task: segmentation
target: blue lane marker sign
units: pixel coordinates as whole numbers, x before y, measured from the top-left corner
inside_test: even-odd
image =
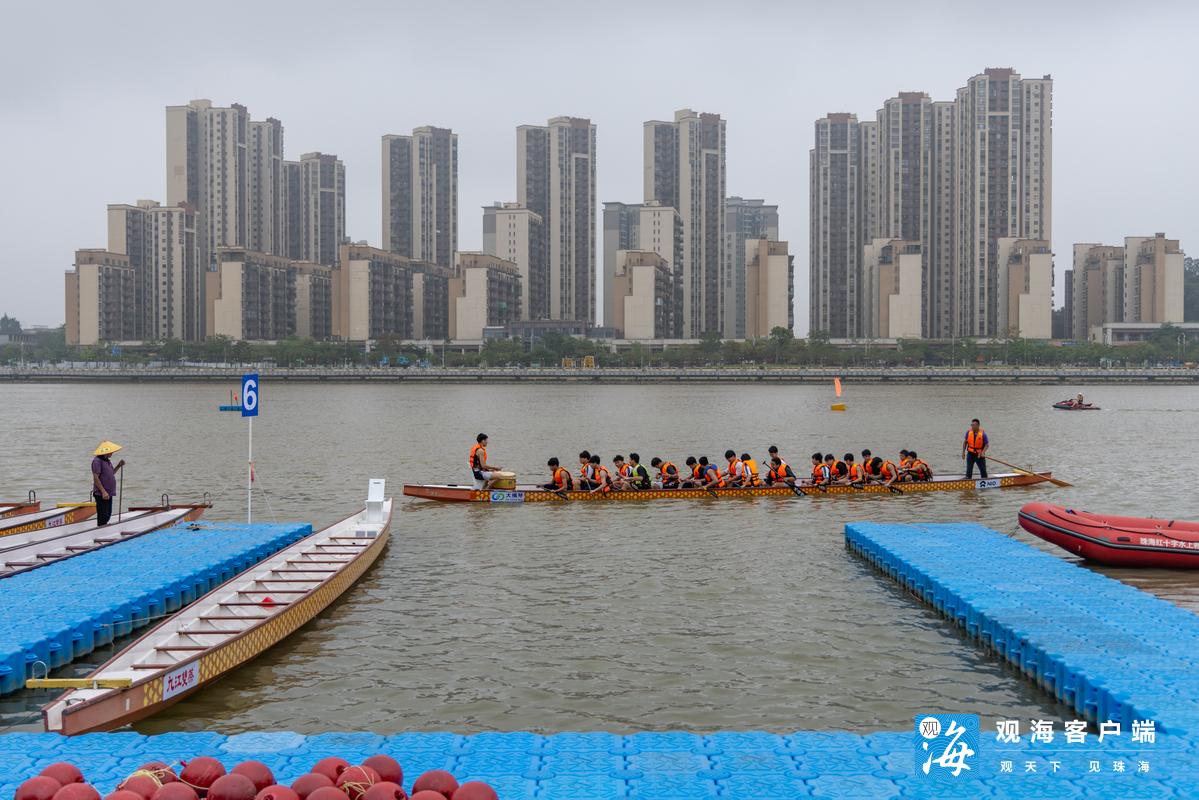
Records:
[[[258,415],[259,403],[259,381],[258,374],[245,374],[242,379],[241,404],[241,415],[244,417],[253,417]]]

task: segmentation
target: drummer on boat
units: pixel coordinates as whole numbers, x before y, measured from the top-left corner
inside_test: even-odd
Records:
[[[491,465],[487,463],[487,453],[486,446],[488,442],[488,436],[484,433],[479,433],[476,438],[476,443],[471,449],[468,462],[476,483],[475,489],[491,490],[499,476],[496,474],[503,468],[497,465]]]

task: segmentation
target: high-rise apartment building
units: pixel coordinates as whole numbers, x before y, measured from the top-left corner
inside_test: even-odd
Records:
[[[341,247],[345,239],[345,172],[343,163],[334,155],[315,152],[302,155],[299,164],[299,209],[288,208],[289,227],[299,226],[299,252],[292,255],[295,259],[331,266],[337,266]]]
[[[382,211],[383,248],[415,259],[451,268],[458,245],[458,163],[457,136],[450,129],[427,126],[414,129],[411,135],[385,135],[382,139]]]
[[[283,253],[284,207],[283,163],[283,129],[280,120],[269,118],[264,121],[251,121],[248,128],[249,214],[247,241],[246,247],[253,251],[268,253]]]
[[[195,209],[198,215],[201,258],[206,269],[215,269],[216,247],[244,247],[249,237],[251,168],[248,150],[250,139],[248,112],[244,106],[214,107],[210,101],[201,99],[179,106],[167,106],[166,111],[167,206],[173,207],[186,202]]]
[[[612,298],[613,315],[604,323],[615,330],[617,337],[630,340],[648,340],[670,338],[674,327],[672,323],[674,295],[673,276],[669,262],[657,253],[651,251],[622,249],[616,252],[616,270],[607,292]]]
[[[100,249],[84,249],[76,251],[74,269],[65,274],[65,342],[72,345],[94,345],[104,342],[139,339],[135,326],[138,316],[135,297],[137,285],[136,271],[130,267],[128,255]]]
[[[747,240],[743,258],[746,264],[746,337],[751,338],[767,338],[776,327],[783,327],[790,331],[794,330],[794,279],[793,258],[790,254],[788,242],[760,238]]]
[[[175,207],[161,206],[156,201],[141,200],[135,205],[115,204],[108,206],[108,251],[126,255],[135,279],[134,338],[150,340],[177,339],[192,341],[204,338],[203,299],[204,285],[198,213],[187,204]]]
[[[862,336],[868,339],[920,338],[924,313],[924,296],[922,290],[922,256],[920,243],[897,239],[877,238],[863,248],[862,318],[863,322]]]
[[[997,241],[998,279],[999,294],[996,322],[998,335],[1015,338],[1050,339],[1052,335],[1053,261],[1050,243],[1043,240],[1004,238]]]
[[[540,320],[549,318],[549,273],[544,244],[544,226],[540,215],[516,203],[497,203],[483,208],[483,251],[515,265],[521,277],[521,320]]]
[[[724,258],[727,265],[722,286],[724,309],[723,313],[723,337],[741,339],[746,338],[746,242],[750,240],[765,239],[776,242],[779,238],[778,206],[765,204],[763,199],[747,199],[736,196],[726,198],[725,224],[725,247]]]
[[[885,101],[873,121],[859,123],[853,114],[831,114],[817,121],[815,146],[811,152],[811,326],[837,337],[870,336],[878,321],[867,317],[867,305],[877,313],[874,287],[860,251],[880,239],[919,244],[921,259],[921,336],[934,338],[1001,335],[1007,327],[1007,271],[1000,254],[999,239],[1049,241],[1051,234],[1052,79],[1023,79],[1011,69],[989,69],[971,78],[952,102],[935,102],[921,92],[903,92]],[[1049,308],[1050,296],[1027,300],[1025,308]],[[1040,331],[1046,327],[1026,319],[1020,328]],[[1042,281],[1034,281],[1032,293],[1046,290]],[[1039,264],[1047,254],[1029,252]]]
[[[619,267],[618,253],[622,250],[652,252],[662,258],[671,277],[669,284],[672,293],[666,338],[682,338],[682,316],[680,311],[683,297],[682,266],[684,255],[684,234],[682,217],[675,208],[653,200],[644,203],[633,204],[610,202],[604,204],[603,221],[604,325],[611,327],[619,312],[618,305],[624,302],[621,287],[616,287],[616,278]]]
[[[233,248],[222,248],[218,253],[219,270],[206,272],[206,324],[210,334],[227,336],[235,340],[279,340],[294,336],[323,340],[331,336],[331,308],[332,280],[330,268],[305,262],[297,262],[278,256]]]
[[[823,332],[834,338],[851,338],[861,335],[860,313],[862,302],[859,286],[863,243],[861,195],[863,190],[861,144],[861,135],[856,115],[848,113],[830,113],[815,123],[815,146],[810,153],[810,330]]]
[[[1092,243],[1075,244],[1073,250],[1073,269],[1067,272],[1067,283],[1072,293],[1069,304],[1070,312],[1070,336],[1077,341],[1102,341],[1102,326],[1118,323],[1164,324],[1184,322],[1184,257],[1178,240],[1168,240],[1162,232],[1150,237],[1126,237],[1123,246],[1110,246]]]
[[[673,121],[648,121],[644,123],[644,199],[678,210],[683,223],[683,255],[681,269],[682,302],[680,311],[682,336],[696,339],[707,332],[725,333],[724,315],[727,309],[723,295],[732,267],[725,255],[726,152],[725,122],[719,115],[683,109],[676,112]]]
[[[562,116],[550,119],[546,126],[521,125],[517,129],[517,203],[541,216],[544,225],[550,289],[550,319],[581,320],[593,324],[596,318],[596,126],[587,119]]]
[[[478,341],[484,339],[484,328],[506,326],[521,319],[520,305],[522,293],[520,272],[514,263],[490,254],[479,252],[458,252],[456,256],[456,265],[453,277],[448,281],[450,338],[459,341]]]
[[[393,252],[362,245],[342,245],[339,268],[333,271],[332,298],[332,332],[334,337],[358,341],[389,336],[404,339],[445,340],[448,336],[448,282],[452,271],[440,266],[412,260]]]

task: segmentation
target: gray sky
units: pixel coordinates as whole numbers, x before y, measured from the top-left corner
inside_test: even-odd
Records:
[[[460,248],[481,246],[481,205],[515,198],[515,126],[559,115],[589,116],[598,126],[598,202],[642,200],[641,123],[685,107],[722,114],[728,120],[728,192],[779,204],[782,235],[797,258],[797,332],[807,330],[808,162],[814,120],[831,110],[869,116],[895,92],[920,90],[946,100],[967,78],[989,66],[1011,66],[1026,77],[1052,74],[1054,81],[1053,243],[1058,273],[1058,306],[1074,241],[1120,243],[1123,236],[1164,232],[1199,254],[1196,28],[1199,4],[1184,2],[940,2],[822,3],[684,0],[429,2],[269,2],[139,3],[104,2],[7,4],[5,44],[0,56],[0,146],[7,155],[0,204],[0,309],[30,324],[60,324],[63,319],[63,277],[77,248],[105,246],[105,204],[165,198],[164,106],[204,96],[220,106],[240,101],[256,120],[274,116],[284,122],[286,157],[317,150],[340,155],[347,167],[347,234],[380,243],[380,136],[427,124],[451,127],[459,134]]]

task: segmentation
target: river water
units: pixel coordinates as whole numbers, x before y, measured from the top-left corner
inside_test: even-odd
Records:
[[[329,523],[361,507],[368,477],[385,477],[397,503],[388,553],[364,579],[318,619],[250,665],[138,728],[143,731],[284,729],[305,732],[336,730],[589,730],[842,729],[858,731],[907,728],[916,713],[962,711],[986,717],[1071,719],[1074,715],[970,642],[843,547],[846,521],[976,521],[1052,550],[1016,528],[1017,507],[1033,498],[1117,513],[1199,519],[1199,500],[1193,492],[1198,389],[1185,387],[846,386],[846,413],[830,413],[831,386],[439,386],[273,385],[267,382],[254,432],[257,518]],[[982,419],[998,458],[1053,470],[1076,487],[914,495],[637,504],[442,505],[400,497],[402,482],[467,482],[466,455],[477,431],[490,433],[490,461],[540,480],[548,455],[572,464],[578,450],[671,458],[746,450],[762,458],[771,443],[801,470],[811,452],[915,449],[940,472],[960,470],[960,438],[973,415]],[[46,502],[80,499],[87,493],[90,449],[107,437],[126,445],[125,504],[213,495],[210,519],[245,519],[246,422],[215,407],[229,395],[218,385],[95,385],[0,386],[1,495],[20,496],[33,487]],[[1110,570],[1114,576],[1199,610],[1199,575],[1147,570]],[[21,726],[45,696],[28,693],[0,702],[4,722]],[[1102,412],[1064,414],[1049,404],[1081,390]]]

